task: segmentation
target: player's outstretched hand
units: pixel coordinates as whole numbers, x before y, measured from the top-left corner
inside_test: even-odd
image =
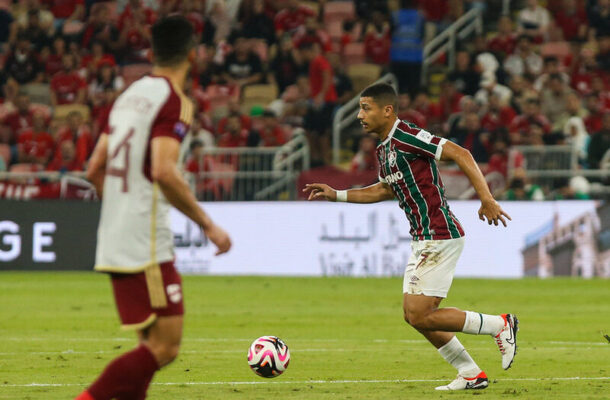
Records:
[[[216,245],[218,249],[215,255],[219,255],[228,252],[230,249],[232,244],[229,236],[226,231],[214,224],[204,231],[207,237]]]
[[[336,201],[336,191],[328,185],[324,184],[316,183],[311,184],[307,184],[303,190],[304,193],[309,193],[308,200],[315,200],[322,199],[330,201]]]
[[[482,201],[482,204],[478,212],[479,218],[483,221],[487,220],[488,224],[491,225],[492,221],[495,226],[498,226],[498,221],[501,221],[506,228],[507,223],[504,217],[512,221],[512,219],[500,206],[498,202],[493,199],[489,201]]]

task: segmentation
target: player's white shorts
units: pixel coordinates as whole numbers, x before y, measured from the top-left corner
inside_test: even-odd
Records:
[[[412,241],[411,244],[412,251],[405,271],[403,285],[403,293],[412,294],[422,294],[426,296],[439,297],[445,298],[451,286],[457,262],[460,256],[464,246],[464,237],[444,240],[432,240]]]

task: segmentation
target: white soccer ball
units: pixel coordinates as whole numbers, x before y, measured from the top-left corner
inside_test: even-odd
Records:
[[[290,353],[287,345],[282,340],[275,336],[262,336],[253,341],[248,351],[248,363],[251,369],[258,375],[267,378],[272,378],[281,375],[288,367],[290,360]]]

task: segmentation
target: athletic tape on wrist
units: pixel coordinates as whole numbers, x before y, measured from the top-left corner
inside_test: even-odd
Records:
[[[339,202],[347,202],[347,190],[340,190],[336,192],[336,201]]]

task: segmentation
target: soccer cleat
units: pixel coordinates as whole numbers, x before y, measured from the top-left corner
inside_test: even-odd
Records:
[[[502,356],[502,367],[506,370],[511,367],[513,361],[517,350],[517,344],[516,337],[518,329],[518,320],[514,314],[502,314],[501,316],[505,321],[505,327],[494,337]]]
[[[456,379],[446,385],[437,387],[434,389],[444,391],[457,390],[480,389],[484,389],[488,387],[489,382],[485,372],[481,371],[476,377],[470,378],[466,378],[458,375]]]

